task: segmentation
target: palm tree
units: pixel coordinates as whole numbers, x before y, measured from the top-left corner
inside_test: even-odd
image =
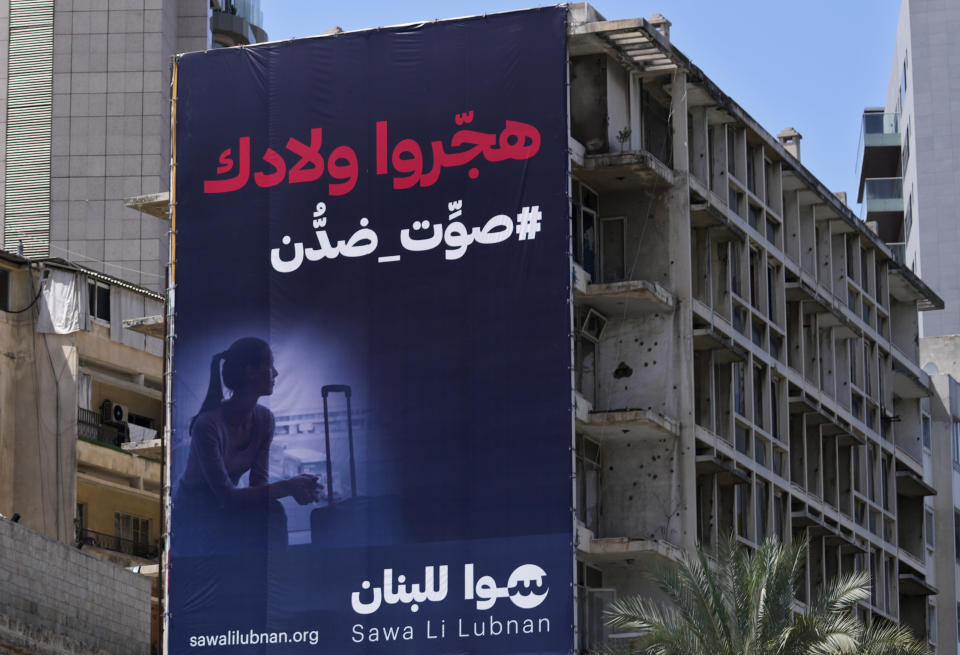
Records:
[[[870,579],[863,571],[839,577],[826,585],[804,614],[798,615],[791,610],[795,586],[806,551],[806,543],[801,541],[786,548],[774,538],[767,539],[752,553],[743,548],[731,537],[721,546],[717,567],[711,568],[703,551],[698,548],[696,557],[687,557],[676,566],[653,577],[653,581],[672,603],[665,605],[637,596],[612,602],[605,612],[607,622],[613,629],[640,632],[635,652],[659,655],[927,655],[927,648],[914,638],[908,627],[877,620],[866,626],[854,614],[855,605],[870,598]]]

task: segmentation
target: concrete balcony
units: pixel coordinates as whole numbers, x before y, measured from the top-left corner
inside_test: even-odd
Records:
[[[578,535],[577,557],[582,561],[597,565],[631,560],[640,568],[652,568],[672,565],[682,560],[683,552],[681,548],[664,540],[654,539],[631,539],[626,537],[594,538],[589,530],[579,530]]]
[[[624,442],[639,440],[659,439],[679,436],[679,425],[677,421],[652,410],[630,409],[612,411],[600,411],[578,412],[576,423],[576,431],[601,443]]]
[[[109,489],[129,495],[158,500],[161,486],[161,468],[159,462],[122,451],[116,447],[104,446],[81,440],[77,442],[77,481]]]
[[[574,174],[580,179],[600,192],[641,188],[666,188],[673,184],[674,178],[672,169],[653,154],[645,150],[629,150],[621,152],[612,152],[584,155],[581,163],[574,159]]]
[[[672,312],[675,306],[675,299],[672,293],[658,283],[644,280],[633,280],[603,284],[589,283],[587,274],[580,265],[574,264],[574,302],[579,305],[585,305],[593,308],[611,320],[620,319],[638,318],[648,314]]]
[[[896,491],[898,495],[909,497],[917,497],[932,496],[937,494],[937,490],[923,480],[922,475],[918,474],[915,470],[905,468],[901,468],[901,463],[898,459],[898,466],[895,474],[896,484]]]
[[[901,174],[900,164],[902,140],[900,129],[900,115],[895,113],[886,113],[876,110],[867,110],[863,115],[858,161],[858,177],[859,181],[858,202],[862,202],[866,179],[891,177]]]
[[[891,353],[893,357],[893,394],[899,398],[912,399],[928,397],[932,395],[931,385],[929,375],[918,366],[913,360],[900,350],[895,344],[891,344]]]
[[[217,47],[227,47],[253,44],[267,41],[267,33],[256,23],[260,19],[247,12],[234,12],[221,10],[211,12],[210,27]]]

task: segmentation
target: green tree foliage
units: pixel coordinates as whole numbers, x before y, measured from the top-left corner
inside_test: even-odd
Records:
[[[857,604],[870,598],[870,577],[861,572],[839,577],[826,584],[803,614],[794,613],[792,606],[795,586],[803,565],[807,543],[799,542],[787,548],[774,538],[766,539],[755,552],[748,551],[731,538],[721,546],[716,566],[711,567],[702,550],[651,579],[671,602],[664,605],[640,596],[628,597],[611,603],[605,614],[606,622],[615,630],[642,634],[632,646],[633,652],[663,655],[929,655],[926,647],[915,639],[907,627],[875,619],[868,627],[857,618],[854,609]]]

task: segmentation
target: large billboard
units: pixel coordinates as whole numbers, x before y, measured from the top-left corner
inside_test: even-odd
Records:
[[[181,55],[175,65],[175,323],[172,438],[170,442],[169,652],[366,653],[568,653],[573,646],[572,445],[565,7],[547,8]]]

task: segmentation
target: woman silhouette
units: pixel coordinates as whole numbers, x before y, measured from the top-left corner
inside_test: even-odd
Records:
[[[200,410],[190,423],[191,445],[187,464],[175,501],[189,518],[187,530],[203,532],[189,540],[195,545],[217,543],[229,550],[259,549],[266,546],[283,547],[287,544],[286,515],[278,499],[290,496],[301,505],[317,501],[321,487],[316,476],[305,474],[271,483],[268,479],[269,452],[275,425],[273,413],[257,402],[260,397],[272,394],[277,372],[269,345],[261,339],[249,337],[237,340],[225,351],[214,356],[211,363],[209,387]],[[249,473],[248,486],[238,486],[243,473]],[[223,386],[233,393],[224,400]]]

